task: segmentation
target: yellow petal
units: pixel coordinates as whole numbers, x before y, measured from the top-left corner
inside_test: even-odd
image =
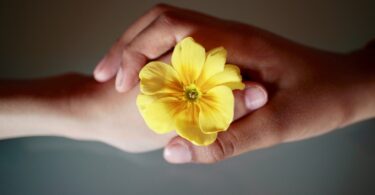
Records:
[[[147,95],[162,93],[175,93],[182,92],[182,87],[177,73],[171,65],[163,63],[164,62],[155,61],[147,64],[140,72],[139,77],[141,81],[140,84],[140,88],[141,92]]]
[[[208,79],[214,75],[223,71],[226,59],[227,54],[226,50],[222,47],[218,47],[213,49],[208,52],[207,57],[200,76],[198,82],[199,82],[198,85],[204,82]]]
[[[245,88],[245,85],[240,81],[242,81],[242,77],[240,73],[240,69],[236,66],[234,65],[226,64],[224,68],[224,71],[217,74],[213,76],[202,85],[201,90],[204,91],[210,90],[212,88],[216,86],[223,85],[227,86],[228,87],[233,90],[236,89],[241,89],[241,90]]]
[[[169,132],[175,129],[174,122],[174,116],[178,111],[181,107],[181,102],[178,98],[172,97],[155,98],[155,97],[144,95],[139,95],[137,98],[137,105],[148,127],[155,132],[160,134]]]
[[[199,44],[194,41],[192,37],[187,37],[178,43],[175,47],[172,56],[172,64],[173,66],[180,76],[182,80],[185,85],[191,84],[197,80],[202,70],[203,65],[205,61],[205,49]]]
[[[137,96],[136,103],[138,108],[142,116],[144,115],[144,112],[152,102],[161,98],[166,97],[169,95],[167,94],[162,94],[148,95],[140,94]]]
[[[156,96],[152,96],[148,95],[139,94],[137,97],[136,103],[139,110],[142,116],[144,116],[144,113],[146,109],[153,101],[157,99]]]
[[[205,133],[214,133],[227,130],[229,126],[233,119],[234,109],[234,97],[231,89],[226,86],[218,86],[211,89],[205,94],[201,98],[199,102],[200,110],[199,118],[199,122],[201,130]]]
[[[176,132],[182,137],[188,140],[194,144],[197,145],[204,146],[208,145],[212,143],[216,140],[217,135],[216,133],[210,134],[205,134],[201,131],[198,123],[199,117],[199,107],[194,103],[187,102],[182,110],[177,114],[175,119],[176,121]]]

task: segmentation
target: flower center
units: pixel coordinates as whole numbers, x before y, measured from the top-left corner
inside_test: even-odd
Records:
[[[187,100],[191,101],[195,101],[200,97],[200,93],[196,87],[195,85],[189,85],[189,86],[185,88],[185,96]]]

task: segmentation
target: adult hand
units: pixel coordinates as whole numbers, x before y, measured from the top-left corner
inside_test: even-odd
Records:
[[[304,139],[326,133],[331,130],[375,115],[375,103],[373,98],[375,94],[374,63],[374,50],[367,49],[347,54],[338,54],[318,50],[298,44],[268,32],[248,25],[216,18],[192,11],[165,5],[158,5],[153,8],[135,22],[113,46],[94,71],[95,78],[99,81],[106,81],[116,75],[116,87],[118,91],[126,91],[136,84],[139,70],[149,60],[155,59],[167,54],[179,40],[187,36],[191,36],[209,49],[218,46],[224,46],[228,51],[228,62],[240,66],[245,78],[260,82],[265,85],[269,93],[270,101],[266,106],[251,114],[246,115],[233,123],[228,131],[219,134],[217,141],[207,147],[201,147],[195,146],[180,137],[172,139],[165,149],[164,154],[167,161],[174,163],[185,163],[189,162],[204,163],[212,163],[249,151],[270,146],[281,143]]]

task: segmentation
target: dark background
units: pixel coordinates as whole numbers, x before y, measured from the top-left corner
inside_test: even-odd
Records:
[[[246,154],[214,165],[186,165],[178,166],[165,163],[159,151],[143,154],[129,154],[100,143],[75,141],[61,138],[45,137],[14,139],[0,141],[0,194],[125,194],[327,194],[375,194],[374,178],[375,174],[375,121],[371,120],[354,125],[320,137],[301,142],[286,144],[271,148]],[[128,0],[114,1],[76,1],[72,0],[56,1],[26,0],[6,1],[0,0],[0,78],[32,78],[52,75],[75,71],[91,74],[95,64],[127,26],[158,1],[132,1]],[[375,37],[375,0],[313,0],[309,1],[293,0],[239,0],[221,1],[217,0],[195,1],[165,1],[220,17],[240,21],[261,27],[298,42],[322,49],[340,52],[347,52],[361,47],[369,40]]]

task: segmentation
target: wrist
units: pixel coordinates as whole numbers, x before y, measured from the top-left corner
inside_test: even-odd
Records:
[[[30,97],[26,96],[24,97],[1,98],[0,109],[0,123],[1,132],[0,138],[2,139],[31,136],[58,136],[69,137],[71,136],[73,127],[76,127],[78,123],[70,118],[68,110],[67,110],[63,100],[56,101],[45,98]]]
[[[105,90],[105,84],[100,83],[96,82],[93,78],[81,75],[73,75],[73,80],[77,80],[69,87],[68,95],[62,99],[60,103],[64,109],[60,109],[60,119],[66,123],[70,124],[59,131],[60,136],[66,137],[74,139],[85,140],[92,140],[99,141],[98,137],[101,137],[102,132],[100,130],[100,126],[101,116],[98,116],[102,111],[100,100],[103,95],[103,90]]]
[[[70,74],[57,77],[42,79],[37,79],[24,81],[20,80],[16,81],[0,81],[0,139],[20,137],[31,136],[60,136],[78,139],[84,139],[88,136],[83,130],[84,125],[76,108],[76,103],[83,95],[79,88],[82,84],[89,80],[89,78],[75,74]]]
[[[109,132],[110,129],[118,129],[116,119],[122,115],[117,113],[120,107],[124,94],[120,94],[115,90],[113,81],[103,83],[99,83],[92,78],[87,77],[71,90],[74,92],[63,102],[65,103],[69,109],[68,119],[76,121],[77,126],[74,131],[68,132],[67,138],[68,137],[75,139],[89,140],[105,142],[113,137]],[[122,130],[127,127],[121,126]]]

